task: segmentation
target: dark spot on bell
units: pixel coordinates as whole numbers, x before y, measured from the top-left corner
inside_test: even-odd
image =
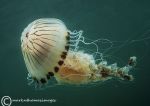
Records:
[[[26,36],[28,39],[29,34],[27,31]]]
[[[66,55],[61,55],[61,58],[64,59],[66,58]]]
[[[60,65],[60,66],[65,62],[61,60],[57,63]]]
[[[68,52],[69,49],[69,46],[65,46],[65,48]]]
[[[46,83],[46,80],[44,78],[40,78],[42,79],[40,80],[42,84]]]
[[[70,44],[69,40],[67,43],[68,44]]]
[[[70,32],[67,32],[69,37],[70,33]]]
[[[46,75],[48,80],[49,78],[50,80],[50,75],[49,74]]]
[[[66,37],[66,40],[70,41],[68,40],[70,40],[70,36],[68,34]]]
[[[57,67],[54,67],[54,71],[57,73],[59,71],[59,67],[55,66]]]
[[[51,76],[54,76],[54,73],[53,72],[49,72],[47,73]]]
[[[67,55],[67,52],[62,52],[62,54]]]
[[[62,52],[61,57],[63,59],[65,59],[67,54],[67,52]]]

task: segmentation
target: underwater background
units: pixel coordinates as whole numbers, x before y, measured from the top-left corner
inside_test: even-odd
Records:
[[[34,99],[32,98],[42,99],[40,98],[49,99],[56,99],[56,103],[12,103],[12,106],[52,106],[50,105],[59,106],[150,106],[150,40],[150,0],[0,0],[0,99],[4,96],[9,96],[13,99],[26,98]],[[84,30],[83,36],[89,39],[95,40],[101,38],[105,38],[111,41],[122,41],[119,43],[114,43],[114,47],[105,54],[104,55],[109,55],[108,64],[111,64],[117,62],[119,66],[125,65],[128,60],[129,56],[137,56],[137,66],[131,73],[135,78],[133,82],[123,81],[116,79],[111,80],[98,84],[89,86],[89,85],[80,87],[72,86],[56,86],[52,87],[42,90],[35,90],[34,86],[27,86],[27,70],[23,58],[21,51],[21,44],[20,40],[21,34],[23,30],[29,23],[38,18],[57,18],[63,21],[66,25],[71,31],[75,30]],[[86,50],[92,50],[93,47],[87,46]]]

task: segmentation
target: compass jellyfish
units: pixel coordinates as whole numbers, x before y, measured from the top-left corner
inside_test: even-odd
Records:
[[[129,75],[129,71],[136,66],[136,57],[134,56],[130,57],[128,62],[127,63],[127,64],[122,67],[118,67],[116,63],[112,64],[108,64],[102,53],[101,53],[97,44],[95,42],[97,41],[86,42],[86,41],[83,35],[83,31],[82,30],[78,31],[70,31],[66,26],[63,21],[53,18],[42,18],[36,20],[32,22],[26,27],[22,33],[21,40],[21,48],[25,63],[28,71],[28,75],[27,79],[29,80],[29,84],[33,84],[33,83],[39,86],[47,85],[51,80],[55,80],[57,84],[61,84],[82,85],[89,84],[95,82],[99,82],[109,80],[116,77],[122,80],[126,80],[131,81],[133,80],[133,75]],[[85,48],[80,49],[79,43],[85,44],[83,45],[88,45],[88,48],[90,48],[90,45],[95,45],[96,51],[92,54],[86,52]]]

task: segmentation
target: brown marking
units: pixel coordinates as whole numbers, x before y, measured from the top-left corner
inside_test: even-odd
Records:
[[[62,52],[61,57],[63,59],[65,59],[67,54],[67,52]]]
[[[54,46],[40,39],[37,39],[40,41],[45,44],[46,44],[51,47],[55,47]]]
[[[28,39],[29,34],[27,31],[26,36]]]
[[[49,74],[46,75],[48,80],[49,78],[50,80],[50,75]]]
[[[49,50],[43,47],[43,46],[36,42],[32,42],[34,43],[46,51],[49,52]],[[39,40],[37,39],[32,39],[35,40]]]
[[[54,76],[54,73],[53,72],[49,72],[47,73],[51,76]]]
[[[66,37],[67,42],[68,41],[70,40],[70,36],[68,34]]]
[[[69,34],[71,33],[67,32],[68,35],[71,35]]]
[[[67,58],[65,57],[67,56],[62,54],[61,57],[63,59]]]
[[[42,84],[46,83],[46,80],[44,78],[40,78],[42,79],[40,80]]]
[[[61,59],[58,63],[60,66],[64,63],[63,59],[62,61]]]
[[[67,44],[69,45],[70,43],[68,40]]]
[[[28,45],[27,43],[27,49],[30,49],[32,52],[32,50]]]
[[[50,34],[41,34],[33,33],[32,35],[40,36],[47,35],[57,36],[58,35]]]
[[[53,41],[54,42],[56,42],[56,40],[51,39],[44,37],[40,37],[40,38]]]
[[[37,63],[41,65],[41,63],[39,62],[38,57],[35,56],[35,55],[32,55],[32,54],[30,56],[32,56],[31,60],[32,59],[32,63],[35,60]],[[34,54],[36,53],[34,52]],[[35,59],[33,60],[33,59]]]
[[[35,58],[37,58],[38,62],[40,58],[41,61],[43,61],[43,60],[34,50],[33,52],[35,54]],[[34,57],[34,56],[33,55],[33,57]],[[39,63],[40,63],[40,62],[39,62]]]
[[[65,46],[65,48],[68,52],[69,49],[69,46],[67,46],[69,45]]]
[[[67,52],[62,52],[62,54],[67,55]]]
[[[29,41],[32,45],[32,46],[37,52],[45,57],[46,57],[46,55],[37,49],[35,47],[33,44],[33,42],[29,40]]]
[[[59,71],[59,67],[55,66],[57,67],[54,67],[54,71],[57,73]]]

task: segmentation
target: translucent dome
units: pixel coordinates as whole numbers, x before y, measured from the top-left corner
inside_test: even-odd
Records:
[[[59,71],[60,66],[63,64],[64,58],[65,60],[69,47],[69,43],[68,45],[69,39],[69,34],[67,29],[63,22],[61,20],[53,18],[44,18],[42,19],[38,19],[34,21],[27,26],[22,33],[21,40],[22,43],[21,44],[23,54],[26,65],[30,75],[31,75],[33,79],[37,81],[39,83],[46,83],[48,79]]]

